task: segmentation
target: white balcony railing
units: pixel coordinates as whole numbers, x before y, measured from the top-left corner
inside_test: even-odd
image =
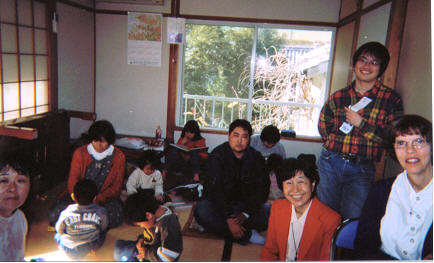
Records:
[[[183,111],[181,121],[182,125],[191,119],[197,120],[201,127],[220,129],[227,129],[232,121],[239,118],[248,119],[250,120],[255,131],[259,131],[265,126],[271,124],[275,125],[280,129],[291,129],[296,131],[297,135],[312,136],[318,136],[317,125],[320,110],[322,105],[316,104],[262,100],[252,100],[252,116],[249,119],[248,112],[249,99],[220,97],[184,94],[182,107]]]

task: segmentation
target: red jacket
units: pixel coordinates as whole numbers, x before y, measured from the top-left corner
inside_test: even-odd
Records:
[[[307,215],[298,251],[297,261],[330,261],[330,252],[331,240],[337,227],[341,222],[340,216],[333,210],[322,203],[315,197],[314,197]],[[285,261],[287,248],[288,237],[292,211],[292,204],[286,199],[274,200],[271,210],[267,234],[266,242],[262,249],[260,259],[263,261]]]
[[[114,156],[111,169],[99,191],[96,197],[96,202],[99,204],[103,204],[115,198],[119,197],[121,191],[125,170],[125,156],[121,150],[115,147],[114,152],[113,151]],[[92,162],[92,158],[87,149],[87,144],[76,149],[74,153],[72,158],[69,176],[67,184],[67,189],[69,194],[73,193],[73,188],[77,181],[84,178],[87,166]]]

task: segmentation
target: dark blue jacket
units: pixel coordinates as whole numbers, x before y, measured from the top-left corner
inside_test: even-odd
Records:
[[[270,184],[270,180],[265,165],[265,160],[260,153],[253,148],[248,146],[242,158],[237,160],[230,147],[227,141],[214,149],[209,156],[207,164],[207,181],[205,185],[206,197],[218,211],[223,212],[227,219],[234,213],[241,212],[245,212],[250,215],[255,214],[265,202],[268,196]],[[233,207],[238,207],[240,211],[234,211]]]
[[[396,259],[381,251],[381,247],[380,226],[381,220],[385,213],[387,203],[393,182],[397,178],[389,178],[376,182],[370,191],[363,207],[357,231],[357,234],[354,245],[359,259],[373,260],[378,259]],[[422,254],[422,258],[431,253],[432,254],[433,249],[432,239],[433,235],[432,230],[432,221],[431,226],[425,238]]]

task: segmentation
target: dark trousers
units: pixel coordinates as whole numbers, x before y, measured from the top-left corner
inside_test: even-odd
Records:
[[[193,183],[193,175],[196,173],[201,174],[201,162],[199,153],[196,151],[190,152],[190,159],[186,160],[181,156],[181,151],[175,148],[171,148],[166,156],[165,165],[165,169],[167,172],[167,177],[164,186],[165,190],[169,190],[169,189],[179,185],[184,185]]]
[[[228,237],[232,237],[232,233],[230,231],[226,222],[226,219],[223,213],[215,209],[210,201],[206,199],[204,199],[197,202],[195,208],[194,212],[194,216],[197,222],[201,225],[209,232],[215,235],[221,236],[226,238]],[[247,233],[246,237],[250,238],[251,229],[255,229],[259,232],[265,231],[267,229],[270,210],[268,206],[263,205],[259,211],[255,214],[249,216],[243,226],[247,229]],[[235,214],[241,212],[238,207],[234,206],[233,209]]]

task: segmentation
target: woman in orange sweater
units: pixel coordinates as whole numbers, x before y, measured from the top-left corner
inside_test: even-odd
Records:
[[[101,120],[93,123],[89,128],[88,135],[90,143],[82,146],[76,149],[73,155],[67,185],[67,194],[57,201],[50,210],[49,215],[50,224],[55,224],[60,213],[67,205],[73,203],[70,196],[76,183],[82,179],[89,179],[95,182],[98,188],[98,193],[93,201],[101,206],[106,208],[109,219],[109,228],[113,228],[122,224],[122,204],[119,198],[125,171],[125,156],[121,150],[113,146],[116,134],[112,125],[109,121]]]
[[[172,147],[166,157],[165,168],[163,171],[163,178],[166,178],[165,189],[169,189],[177,185],[187,184],[193,182],[198,182],[201,171],[201,166],[208,157],[208,153],[206,149],[194,151],[186,152],[176,148]],[[205,138],[202,137],[198,123],[194,120],[187,121],[176,144],[192,150],[194,148],[206,147]]]

